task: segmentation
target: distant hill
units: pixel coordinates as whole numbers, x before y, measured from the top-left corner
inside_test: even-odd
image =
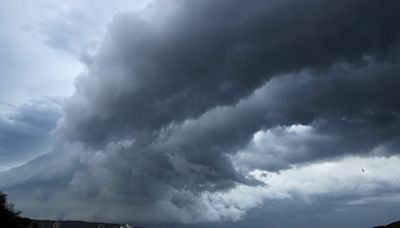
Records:
[[[61,221],[41,220],[34,220],[34,224],[35,223],[41,228],[53,228],[53,226],[56,222],[58,224],[58,228],[120,228],[121,224],[103,223],[86,222],[80,221]],[[144,227],[138,226],[130,226],[128,227],[137,228],[142,228]],[[124,228],[126,227],[125,225]]]
[[[97,228],[101,227],[106,228],[120,228],[120,224],[100,223],[87,222],[79,221],[57,221],[58,225],[59,223],[59,228]],[[44,220],[35,220],[34,222],[38,224],[40,228],[53,228],[53,224],[57,222],[56,221]]]
[[[392,223],[385,226],[376,226],[373,228],[400,228],[400,221],[398,221],[393,223]]]

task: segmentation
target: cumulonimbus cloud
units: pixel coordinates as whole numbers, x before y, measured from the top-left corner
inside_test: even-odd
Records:
[[[54,172],[62,175],[44,175],[42,170],[13,183],[9,174],[0,183],[18,192],[17,186],[25,183],[43,183],[55,191],[45,191],[42,198],[48,201],[74,199],[58,209],[68,218],[79,217],[94,219],[110,214],[114,220],[144,220],[197,222],[237,219],[238,212],[223,210],[206,213],[214,208],[199,196],[229,191],[238,186],[254,186],[263,184],[246,173],[251,169],[281,170],[295,164],[351,154],[370,154],[377,151],[384,156],[398,152],[399,108],[398,98],[399,46],[398,11],[400,3],[393,1],[368,1],[355,0],[342,2],[323,0],[313,0],[306,3],[296,0],[274,1],[200,1],[154,2],[140,15],[122,14],[111,25],[98,54],[87,59],[87,71],[77,80],[75,93],[65,105],[65,116],[57,129],[61,142],[54,147],[53,155],[69,153],[65,172]],[[289,142],[285,153],[275,151],[269,143],[257,152],[249,145],[255,133],[264,131],[275,136],[270,143],[275,145]],[[295,143],[286,129],[293,125],[307,126],[313,131]],[[261,153],[260,158],[273,159],[276,163],[244,160],[246,153]],[[83,202],[88,213],[74,214],[70,209]],[[99,202],[104,202],[115,207],[107,212],[99,208]],[[54,193],[63,188],[68,190],[66,194]],[[42,192],[40,186],[34,185],[38,192]]]

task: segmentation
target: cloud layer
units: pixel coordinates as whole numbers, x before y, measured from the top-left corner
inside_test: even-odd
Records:
[[[66,115],[57,128],[59,139],[52,152],[17,170],[3,174],[0,184],[17,196],[24,195],[20,186],[29,185],[46,205],[35,216],[69,218],[148,221],[178,221],[186,223],[208,221],[238,220],[250,209],[260,205],[265,198],[287,198],[294,189],[271,192],[276,186],[255,175],[254,170],[281,171],[297,165],[350,156],[397,156],[399,149],[399,69],[399,3],[395,1],[345,1],[312,0],[306,3],[297,0],[263,1],[173,1],[152,3],[140,14],[127,13],[116,16],[96,56],[85,56],[87,71],[77,80],[75,93],[68,101],[64,109]],[[267,192],[250,199],[248,204],[237,205],[237,191],[252,194],[257,188]],[[23,177],[25,171],[36,166],[41,160],[46,161],[28,177]],[[359,197],[348,197],[346,188],[339,195],[348,203]],[[318,191],[314,186],[301,186],[308,189]],[[110,205],[111,209],[105,210],[100,204]],[[302,189],[298,195],[308,196]],[[43,174],[44,169],[54,172]],[[57,170],[59,164],[66,169]],[[67,202],[56,206],[55,202]],[[59,189],[68,189],[62,194]]]
[[[56,127],[56,122],[62,115],[61,105],[57,101],[46,99],[32,101],[15,109],[14,112],[6,115],[0,115],[0,170],[7,169],[22,164],[26,161],[46,152],[48,150],[52,143],[51,131]]]

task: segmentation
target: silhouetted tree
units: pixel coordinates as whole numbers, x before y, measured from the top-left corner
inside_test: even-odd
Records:
[[[21,212],[14,209],[14,204],[9,202],[7,202],[7,195],[4,193],[0,191],[0,227],[15,228],[22,228],[27,227],[31,224],[31,220],[30,219],[21,217]]]

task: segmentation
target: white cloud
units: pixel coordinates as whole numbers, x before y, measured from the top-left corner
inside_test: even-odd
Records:
[[[203,194],[202,199],[208,207],[206,211],[209,221],[217,221],[223,218],[228,218],[232,220],[238,220],[242,218],[248,210],[264,205],[269,205],[269,201],[278,204],[282,204],[297,200],[311,207],[323,204],[332,201],[336,201],[336,210],[345,209],[349,205],[354,205],[361,206],[373,203],[378,204],[400,202],[400,196],[398,192],[400,188],[400,170],[396,167],[400,167],[400,157],[396,156],[391,157],[349,157],[339,160],[312,164],[301,166],[295,166],[291,169],[285,170],[278,173],[261,170],[254,170],[249,174],[266,185],[251,186],[241,185],[227,192],[221,192],[213,194]],[[286,214],[283,210],[280,214]],[[220,217],[215,219],[216,215]]]
[[[255,168],[271,170],[277,170],[290,167],[291,162],[297,160],[307,160],[310,156],[309,152],[313,152],[309,145],[311,143],[326,143],[335,140],[329,136],[321,135],[316,132],[312,126],[304,125],[280,126],[266,130],[261,130],[255,133],[251,141],[247,147],[240,151],[232,157],[235,164],[238,168],[250,169]]]

